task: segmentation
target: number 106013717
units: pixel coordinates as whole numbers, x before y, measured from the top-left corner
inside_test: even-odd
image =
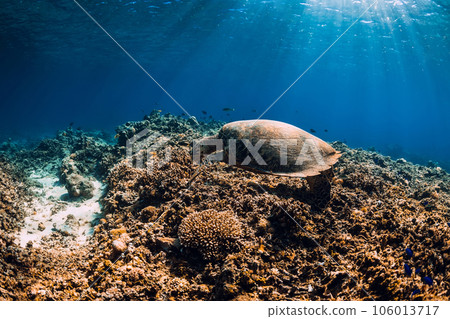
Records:
[[[373,316],[381,315],[379,316],[390,315],[417,316],[433,316],[437,315],[440,306],[422,305],[414,305],[384,306],[380,306],[374,305],[373,308]]]

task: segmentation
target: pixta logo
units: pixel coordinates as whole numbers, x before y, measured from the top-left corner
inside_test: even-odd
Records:
[[[126,157],[129,166],[140,169],[145,169],[151,172],[154,168],[158,168],[170,161],[171,157],[171,148],[168,146],[169,138],[157,132],[150,131],[149,129],[144,129],[134,135],[126,141]],[[158,156],[161,152],[163,149],[163,156]]]
[[[306,162],[313,163],[317,165],[325,165],[325,161],[315,140],[311,138],[307,138],[303,140],[293,139],[261,139],[252,141],[248,139],[240,139],[242,140],[230,139],[225,140],[213,138],[195,139],[193,146],[193,162],[199,165],[203,160],[210,161],[223,161],[231,165],[249,165],[252,160],[257,165],[262,167],[275,164],[279,167],[286,166],[301,166]]]

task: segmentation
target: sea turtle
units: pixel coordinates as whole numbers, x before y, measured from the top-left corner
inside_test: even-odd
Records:
[[[228,123],[221,128],[217,135],[204,138],[198,142],[201,155],[214,154],[216,158],[225,162],[253,172],[292,177],[305,177],[310,187],[310,192],[317,197],[329,200],[331,187],[330,180],[332,176],[332,167],[337,161],[341,154],[324,141],[297,127],[286,123],[270,120],[246,120]],[[217,152],[217,148],[223,148],[221,152]]]

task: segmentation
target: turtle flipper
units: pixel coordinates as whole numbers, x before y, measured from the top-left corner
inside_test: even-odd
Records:
[[[324,171],[319,175],[306,177],[310,190],[309,189],[310,194],[313,198],[314,203],[317,207],[322,208],[326,207],[329,202],[331,198],[331,182],[333,175],[332,168]]]

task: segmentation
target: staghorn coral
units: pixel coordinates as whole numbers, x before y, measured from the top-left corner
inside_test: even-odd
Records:
[[[190,213],[180,224],[178,233],[181,245],[191,248],[194,248],[201,252],[204,258],[209,259],[216,259],[222,257],[226,253],[236,248],[242,235],[242,224],[231,211],[216,212],[213,208],[205,211]]]

